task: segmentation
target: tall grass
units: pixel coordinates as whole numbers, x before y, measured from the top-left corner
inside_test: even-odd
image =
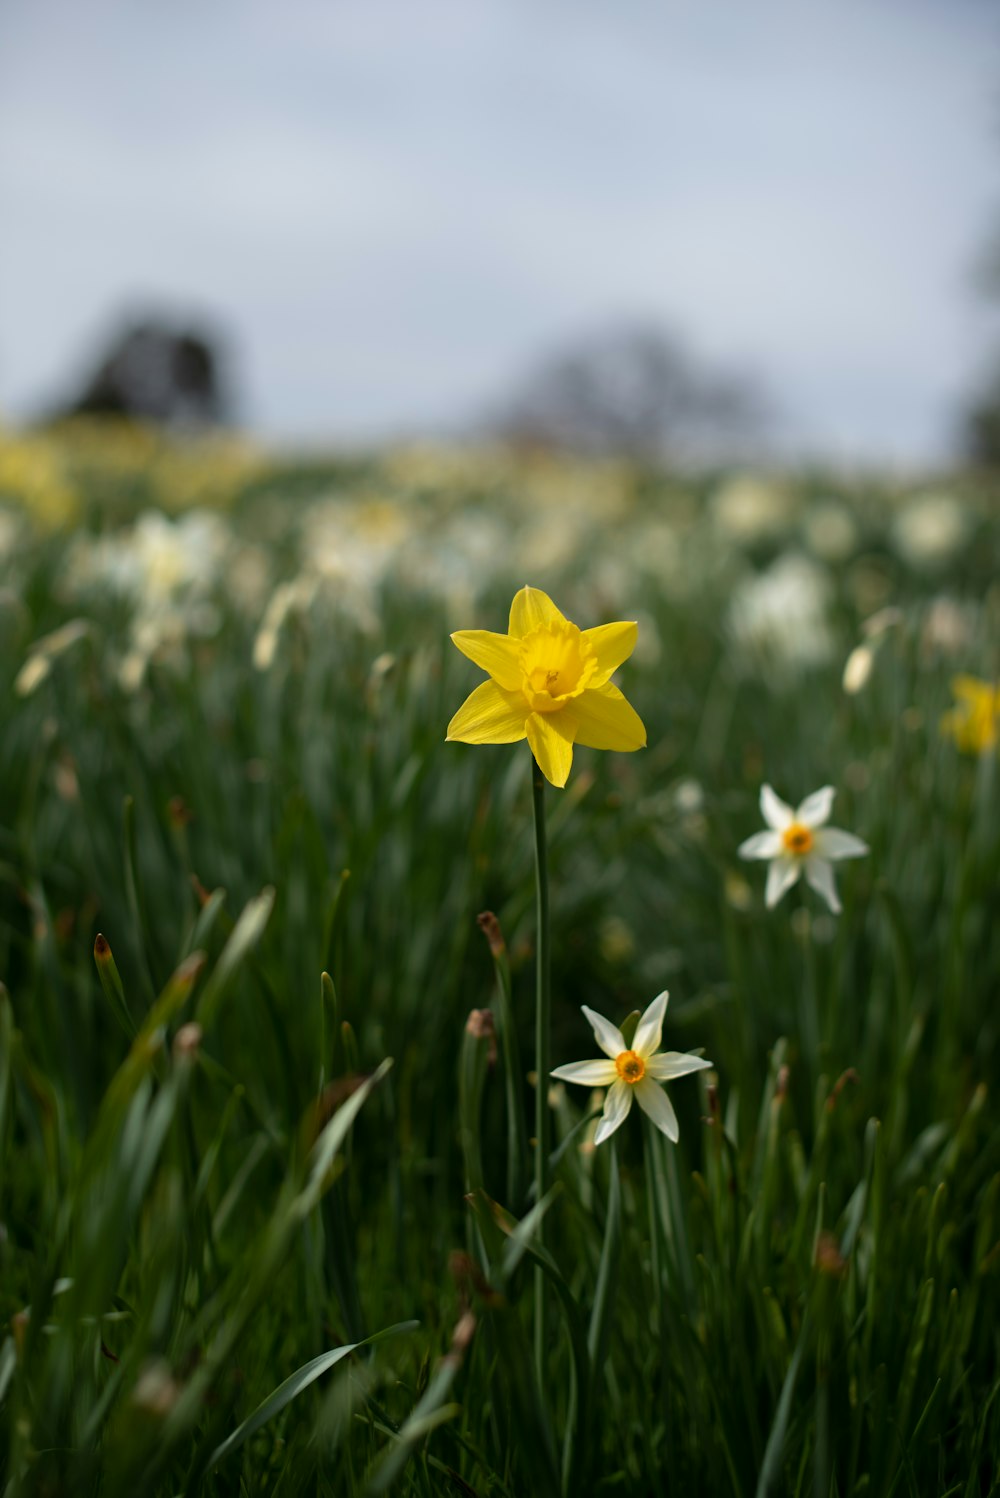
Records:
[[[21,522],[0,569],[0,978],[0,1460],[8,1494],[654,1494],[988,1494],[1000,1489],[1000,1127],[994,1087],[1000,1042],[1000,795],[996,755],[964,756],[938,729],[957,670],[995,679],[1000,601],[992,581],[1000,548],[988,492],[958,487],[961,535],[936,553],[906,545],[900,519],[927,500],[874,485],[803,479],[758,533],[727,532],[715,481],[515,465],[463,455],[301,469],[191,467],[68,438],[49,455],[74,502],[71,529]],[[533,1193],[535,886],[529,751],[444,744],[445,724],[479,676],[446,640],[453,627],[502,628],[514,586],[545,586],[581,624],[640,619],[626,691],[649,728],[649,749],[626,757],[578,749],[568,789],[547,794],[553,1065],[591,1053],[581,1003],[621,1021],[669,987],[665,1046],[706,1051],[715,1069],[672,1087],[682,1135],[673,1147],[638,1115],[596,1151],[587,1093],[551,1086],[549,1192]],[[842,915],[798,889],[766,912],[762,868],[737,861],[765,778],[792,802],[825,781],[838,787],[834,820],[870,843],[869,859],[838,867]],[[220,498],[225,548],[198,576],[114,584],[94,561],[130,535],[132,505],[163,499],[182,471],[191,494]],[[741,635],[730,598],[785,551],[804,552],[819,499],[849,518],[853,540],[813,562],[825,588],[822,649],[802,657],[803,625]],[[890,603],[900,612],[875,639],[872,679],[854,696],[839,678],[867,614]],[[86,622],[35,682],[22,674],[36,642],[74,617]],[[260,634],[279,584],[301,583],[260,663]],[[548,1307],[537,1377],[532,1314],[536,1276]],[[341,569],[315,562],[317,502]],[[138,671],[136,621],[145,612],[160,628]]]

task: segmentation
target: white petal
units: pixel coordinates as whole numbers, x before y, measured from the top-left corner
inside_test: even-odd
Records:
[[[615,1064],[611,1060],[596,1059],[568,1064],[553,1069],[550,1075],[559,1079],[593,1087],[605,1087],[616,1080],[617,1072]]]
[[[778,903],[786,891],[796,883],[800,877],[801,865],[799,861],[791,858],[783,857],[773,861],[769,866],[765,894],[765,901],[767,908],[771,909]]]
[[[779,831],[790,825],[794,818],[791,807],[782,801],[768,784],[764,784],[761,789],[760,796],[760,808],[765,821],[769,827]]]
[[[711,1068],[713,1064],[709,1059],[676,1052],[664,1052],[650,1058],[646,1063],[646,1074],[655,1080],[662,1082],[686,1075],[697,1071]]]
[[[611,1136],[627,1117],[632,1103],[632,1087],[619,1079],[613,1084],[606,1097],[602,1119],[598,1122],[594,1143],[598,1145]]]
[[[679,1137],[679,1127],[673,1106],[664,1090],[654,1082],[645,1077],[641,1081],[635,1084],[633,1088],[640,1106],[656,1126],[672,1141],[676,1143]]]
[[[827,902],[833,913],[839,913],[841,909],[834,882],[833,872],[831,864],[821,857],[811,856],[806,863],[806,877],[808,882]]]
[[[814,839],[814,847],[817,854],[824,859],[834,859],[855,858],[865,856],[870,851],[867,845],[860,838],[838,828],[824,827],[818,831]]]
[[[658,1050],[661,1041],[663,1020],[669,996],[667,991],[663,991],[650,1004],[639,1020],[632,1043],[632,1049],[640,1056],[645,1059]]]
[[[796,811],[795,820],[810,829],[820,827],[827,821],[830,814],[835,793],[834,787],[826,786],[805,798]]]
[[[608,1020],[586,1006],[581,1006],[583,1012],[591,1026],[600,1047],[612,1060],[628,1048],[619,1029]]]
[[[754,834],[743,842],[739,847],[738,853],[741,858],[748,859],[771,859],[777,857],[781,852],[783,845],[780,832],[773,830],[765,830]]]

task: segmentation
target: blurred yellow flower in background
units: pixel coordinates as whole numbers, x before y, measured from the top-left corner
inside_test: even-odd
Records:
[[[512,601],[507,635],[482,630],[456,631],[451,637],[457,648],[489,674],[489,679],[474,690],[448,724],[447,740],[478,744],[514,743],[526,738],[542,772],[553,785],[564,787],[571,768],[574,744],[607,750],[633,751],[646,745],[646,732],[641,720],[609,678],[633,651],[637,636],[636,622],[615,622],[583,631],[566,619],[545,592],[525,585]]]
[[[968,675],[962,675],[952,679],[951,688],[957,702],[941,719],[941,731],[952,739],[962,752],[977,754],[996,750],[1000,741],[1000,686]]]

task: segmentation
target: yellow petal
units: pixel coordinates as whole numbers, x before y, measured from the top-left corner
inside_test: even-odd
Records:
[[[573,742],[572,733],[566,721],[566,714],[564,710],[556,713],[533,713],[527,718],[526,727],[527,738],[533,754],[543,774],[554,785],[561,788],[565,785],[571,768],[573,753]]]
[[[448,724],[447,740],[475,744],[517,742],[525,738],[525,721],[530,711],[521,696],[505,692],[492,680],[487,680],[474,690]]]
[[[543,624],[566,623],[565,618],[546,593],[526,584],[515,596],[511,606],[509,620],[509,635],[519,638]]]
[[[636,645],[638,623],[622,621],[596,627],[583,631],[583,638],[593,647],[597,660],[597,671],[588,686],[595,688],[607,683],[611,675],[631,654]]]
[[[952,679],[951,686],[953,694],[958,698],[978,706],[982,705],[991,709],[994,693],[990,683],[968,675],[959,675]]]
[[[644,747],[646,743],[646,732],[642,721],[617,688],[609,683],[597,689],[588,689],[567,704],[558,716],[568,719],[573,726],[575,742],[588,747],[607,750],[630,751]]]
[[[451,639],[460,651],[489,674],[503,689],[515,691],[520,687],[521,677],[517,643],[510,636],[482,630],[476,631],[466,630],[453,633]]]

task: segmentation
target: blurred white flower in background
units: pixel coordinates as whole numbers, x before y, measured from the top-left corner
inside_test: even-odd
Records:
[[[967,649],[975,638],[979,624],[979,604],[973,600],[961,602],[942,594],[931,600],[923,620],[920,637],[921,649],[925,655],[954,657]]]
[[[558,458],[543,456],[528,462],[520,470],[509,475],[515,497],[525,515],[533,518],[546,509],[560,517],[574,513],[588,524],[612,525],[625,518],[632,501],[633,475],[628,465],[611,460],[579,460],[563,456]]]
[[[328,578],[373,587],[377,586],[391,568],[413,531],[413,514],[395,499],[379,492],[363,492],[357,495],[339,494],[313,502],[301,519],[301,547],[304,566]]]
[[[69,595],[80,602],[111,593],[132,604],[127,647],[116,669],[121,689],[134,693],[142,684],[154,657],[182,669],[188,640],[210,638],[221,627],[222,615],[212,596],[226,579],[237,549],[229,522],[215,512],[193,509],[174,519],[152,510],[141,515],[130,528],[96,537],[81,534],[73,542],[62,584]]]
[[[367,490],[353,496],[347,491],[313,502],[303,514],[300,526],[301,575],[317,578],[337,613],[352,620],[363,632],[374,633],[379,627],[378,590],[392,575],[418,527],[413,503],[408,508],[395,497]]]
[[[938,565],[947,561],[965,544],[971,529],[971,519],[965,507],[952,495],[945,493],[931,493],[909,501],[892,525],[891,534],[895,547],[910,564],[917,567]]]
[[[204,591],[211,587],[220,576],[228,556],[232,538],[230,528],[219,514],[203,510],[191,510],[174,521],[157,512],[146,512],[136,523],[132,538],[135,565],[138,573],[137,589],[146,609],[153,603],[168,602],[191,590]]]
[[[714,526],[727,541],[748,545],[772,536],[786,529],[794,513],[795,503],[790,491],[777,481],[748,474],[738,474],[725,479],[714,492],[709,503],[709,511]]]
[[[824,562],[837,563],[846,560],[857,549],[860,539],[857,524],[847,509],[840,503],[828,500],[812,504],[806,514],[803,527],[806,542],[812,552]]]
[[[673,788],[673,799],[678,811],[684,815],[700,814],[704,810],[705,798],[704,790],[701,783],[692,777],[685,777],[676,782]]]
[[[557,512],[547,509],[528,519],[519,528],[517,536],[517,563],[523,571],[541,572],[568,567],[579,557],[589,538],[592,523],[590,518],[578,504]]]
[[[658,517],[651,520],[646,520],[635,528],[627,535],[629,560],[642,570],[654,573],[664,579],[671,577],[683,568],[685,562],[686,540],[680,529],[667,518]]]
[[[510,528],[495,511],[485,505],[476,505],[451,512],[435,527],[423,526],[415,538],[416,546],[405,548],[401,563],[410,584],[420,590],[434,590],[436,577],[441,577],[450,588],[458,582],[477,589],[492,582],[504,557],[508,555],[511,542]]]
[[[153,510],[142,514],[130,528],[94,538],[86,535],[77,538],[72,548],[65,581],[70,593],[79,597],[93,591],[108,590],[137,602],[146,613],[191,591],[207,591],[224,572],[232,544],[232,533],[226,521],[218,513],[192,509],[175,520]]]
[[[832,655],[834,643],[829,621],[832,587],[828,571],[800,553],[785,553],[763,572],[745,579],[736,587],[727,615],[728,632],[743,663],[767,672],[770,668],[789,675],[826,662]]]
[[[609,550],[588,560],[585,570],[578,568],[573,580],[577,585],[572,595],[580,602],[576,606],[583,610],[585,593],[590,592],[601,599],[603,608],[613,613],[628,613],[627,604],[634,595],[634,574],[626,561]],[[587,580],[587,588],[580,586],[584,576]]]

